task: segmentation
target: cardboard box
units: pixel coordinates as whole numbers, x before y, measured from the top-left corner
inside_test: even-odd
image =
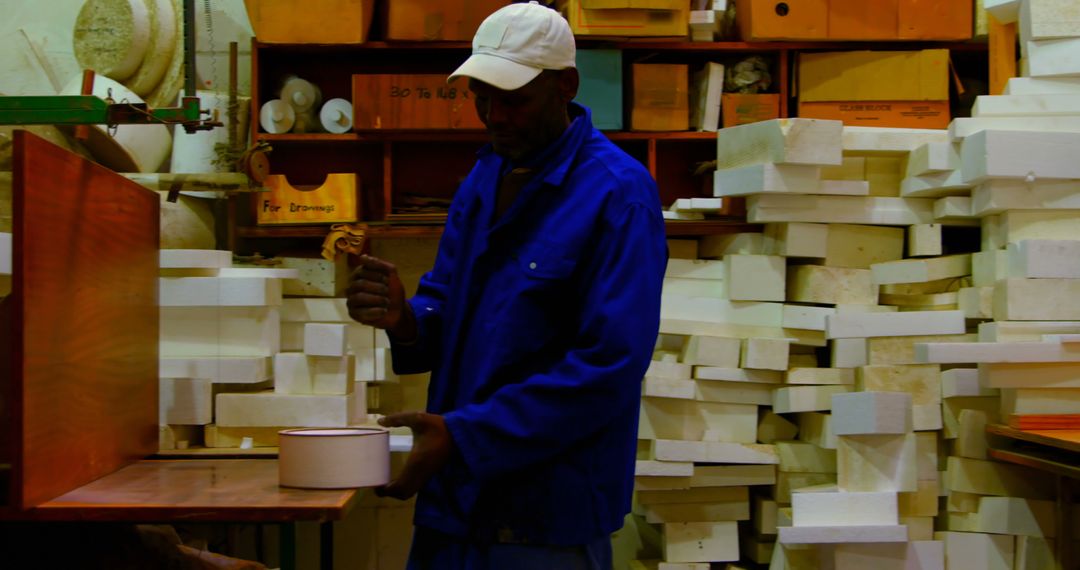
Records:
[[[680,9],[688,3],[682,0],[581,0],[582,4],[585,9],[642,9],[665,10],[676,10]]]
[[[689,2],[678,2],[678,9],[670,10],[628,9],[590,9],[585,7],[582,0],[559,0],[557,6],[569,23],[575,36],[651,37],[676,36],[683,37],[687,36],[689,27]]]
[[[360,214],[357,201],[359,179],[355,173],[337,173],[328,175],[324,184],[318,187],[293,187],[284,175],[268,175],[264,183],[270,192],[258,194],[256,205],[256,216],[258,225],[300,224],[350,222],[356,221]]]
[[[616,49],[579,49],[577,53],[577,66],[581,79],[576,101],[592,110],[592,119],[595,127],[602,130],[621,130],[623,126],[623,109],[622,52]]]
[[[356,44],[365,42],[373,17],[375,0],[245,0],[245,7],[256,37],[260,42],[271,43]]]
[[[829,0],[828,38],[842,40],[887,40],[896,38],[898,31],[898,0]]]
[[[446,85],[446,76],[441,74],[407,75],[373,74],[353,76],[354,130],[411,129],[484,129],[483,125],[476,112],[473,99],[465,81],[459,81],[452,85]]]
[[[738,0],[736,7],[736,19],[743,41],[794,40],[815,40],[827,38],[829,15],[829,0],[801,0],[797,2],[778,2],[774,0]]]
[[[633,92],[631,120],[631,130],[642,131],[686,131],[689,127],[689,95],[688,91],[689,75],[688,64],[634,64],[632,69]]]
[[[809,53],[800,54],[798,81],[800,102],[834,101],[947,101],[949,97],[949,50],[936,49],[917,51],[864,51]]]
[[[447,41],[471,41],[478,27],[487,16],[500,8],[510,4],[509,0],[390,0],[380,3],[385,14],[382,20],[385,24],[385,37],[390,40]]]
[[[899,0],[898,11],[898,39],[925,40],[967,40],[973,38],[973,23],[975,10],[971,0]],[[979,12],[984,12],[980,5]]]
[[[798,108],[798,116],[802,118],[826,119],[843,121],[846,126],[859,126],[930,129],[947,129],[950,121],[949,101],[838,101],[836,102],[800,102]]]
[[[768,120],[779,118],[780,94],[749,94],[723,93],[721,106],[722,114],[722,127],[728,127]]]

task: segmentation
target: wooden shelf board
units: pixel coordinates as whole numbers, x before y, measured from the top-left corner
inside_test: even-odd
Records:
[[[258,133],[257,140],[266,142],[297,143],[385,142],[486,142],[490,136],[485,131],[406,131],[402,130],[394,131],[389,130],[380,132],[359,132],[336,134],[323,133],[285,134]],[[680,141],[713,140],[717,136],[715,132],[695,132],[689,131],[667,132],[606,131],[603,133],[614,141],[646,141],[651,140]]]
[[[739,218],[696,221],[680,221],[670,220],[665,223],[668,236],[688,236],[762,231],[761,224],[750,224]],[[242,226],[236,228],[238,237],[247,239],[286,238],[325,238],[330,226],[305,226]],[[434,238],[442,235],[443,225],[376,225],[367,227],[369,235],[374,238]]]
[[[628,50],[682,51],[749,52],[775,52],[787,50],[915,49],[987,50],[988,46],[987,40],[955,41],[929,41],[908,40],[884,41],[768,42],[725,41],[721,42],[688,42],[683,37],[661,38],[607,38],[577,37],[578,48],[586,49],[607,48]],[[258,43],[258,50],[304,52],[394,50],[471,50],[471,41],[373,41],[362,44],[276,44]]]

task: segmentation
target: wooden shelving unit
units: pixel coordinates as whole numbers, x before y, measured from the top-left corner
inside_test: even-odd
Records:
[[[394,223],[394,199],[409,193],[448,200],[473,164],[476,151],[488,140],[485,132],[473,130],[447,131],[375,131],[338,134],[269,134],[259,132],[257,121],[253,121],[251,139],[271,145],[271,172],[288,175],[293,184],[317,184],[329,172],[356,172],[359,178],[361,214],[373,238],[438,237],[441,233],[441,224]],[[370,42],[362,45],[266,44],[252,41],[252,117],[288,74],[297,74],[321,87],[324,100],[336,97],[351,99],[351,75],[359,73],[448,73],[469,55],[471,42]],[[793,63],[798,52],[859,49],[898,50],[941,48],[955,51],[959,57],[971,57],[988,49],[986,41],[956,42],[687,42],[679,39],[601,40],[578,38],[578,49],[617,49],[623,51],[624,79],[629,77],[631,63],[642,61],[699,63],[710,60],[729,60],[755,52],[769,57],[776,91],[781,95],[781,116],[790,116]],[[715,133],[614,131],[604,133],[628,153],[642,162],[657,180],[663,205],[671,204],[676,198],[707,195],[709,182],[693,175],[694,167],[713,158]],[[254,221],[254,197],[240,197],[231,205],[230,246],[243,253],[269,245],[263,241],[312,240],[326,236],[327,226],[257,226]],[[669,236],[688,236],[753,230],[739,217],[701,222],[668,222]],[[626,100],[623,113],[630,111]]]

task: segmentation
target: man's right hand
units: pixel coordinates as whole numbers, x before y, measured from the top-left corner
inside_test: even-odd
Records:
[[[387,261],[364,254],[360,259],[360,264],[353,272],[350,284],[346,291],[347,301],[350,317],[361,323],[387,330],[394,338],[406,342],[414,340],[418,334],[410,306],[406,301],[403,286],[395,266]]]

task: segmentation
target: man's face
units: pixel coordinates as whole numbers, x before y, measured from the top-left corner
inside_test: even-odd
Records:
[[[478,80],[470,78],[469,87],[474,94],[477,113],[491,135],[495,153],[513,160],[519,160],[544,148],[556,139],[568,125],[567,105],[574,95],[566,96],[566,79],[560,75],[567,72],[545,71],[528,84],[514,91],[505,91]]]

